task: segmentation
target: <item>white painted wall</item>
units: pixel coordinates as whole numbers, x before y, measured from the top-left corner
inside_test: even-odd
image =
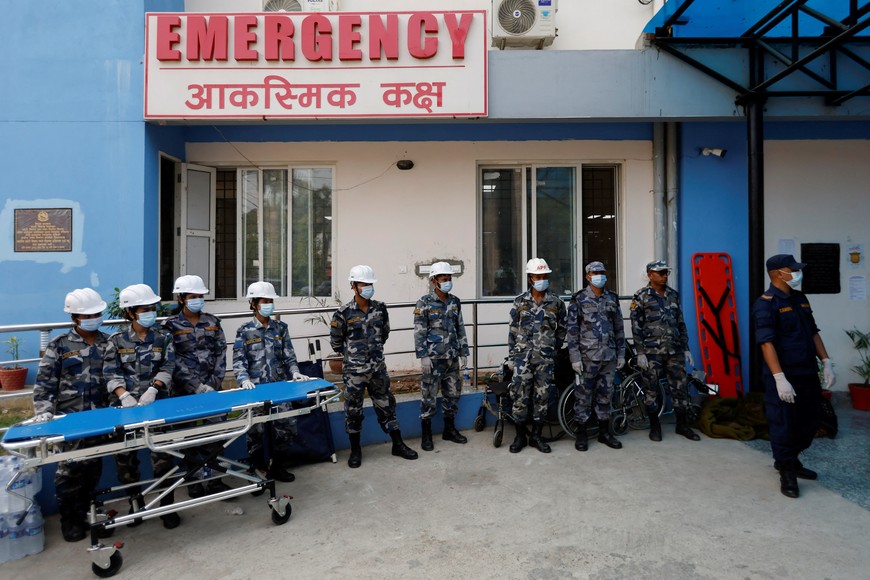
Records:
[[[848,369],[859,361],[857,355],[843,330],[855,326],[866,332],[870,330],[870,302],[849,300],[848,281],[850,276],[868,276],[867,258],[860,269],[849,268],[845,251],[847,245],[864,244],[865,252],[870,248],[870,141],[766,141],[765,146],[765,255],[778,254],[777,243],[779,239],[795,239],[798,254],[802,243],[839,243],[841,247],[841,294],[809,295],[817,323],[838,377],[834,390],[846,390],[848,382],[859,382],[857,375]]]
[[[642,285],[640,274],[650,257],[653,237],[651,143],[647,141],[535,141],[529,142],[311,143],[235,143],[244,156],[260,166],[285,166],[292,163],[328,164],[335,167],[333,272],[335,285],[345,301],[350,298],[346,274],[354,264],[367,263],[373,267],[378,278],[375,297],[389,303],[414,301],[427,291],[427,281],[414,275],[416,264],[447,258],[463,261],[465,273],[455,279],[455,294],[463,299],[477,297],[479,231],[478,226],[477,166],[484,163],[616,163],[620,165],[620,266],[624,282],[618,292],[629,295]],[[249,162],[227,143],[191,143],[186,146],[188,162],[211,166],[250,166]],[[507,321],[508,305],[481,307],[480,321]],[[411,332],[396,332],[389,345],[391,351],[412,350]],[[408,309],[394,312],[392,323],[395,328],[412,326],[412,311]],[[245,303],[232,301],[210,305],[213,312],[246,310]],[[486,342],[506,342],[506,330],[502,327],[485,330]],[[506,348],[488,349],[482,364],[494,364],[506,355]],[[409,171],[400,171],[394,166],[397,159],[412,159],[416,165]],[[312,326],[294,323],[294,336],[311,333]],[[401,369],[416,366],[410,355],[397,363]],[[299,306],[299,300],[278,300],[278,307]],[[227,322],[227,335],[234,335],[236,324]],[[466,320],[471,321],[471,308],[465,310]]]
[[[654,14],[654,4],[643,5],[637,0],[558,0],[557,24],[558,36],[552,46],[544,50],[634,49],[644,27]],[[340,0],[340,10],[349,12],[362,11],[456,10],[481,10],[492,11],[492,0]],[[263,0],[185,0],[185,10],[191,12],[229,12],[262,11]]]

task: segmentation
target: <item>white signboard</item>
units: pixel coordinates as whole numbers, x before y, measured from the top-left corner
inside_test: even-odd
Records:
[[[233,119],[415,117],[474,117],[487,115],[487,35],[485,11],[334,13],[150,13],[146,14],[145,119]]]

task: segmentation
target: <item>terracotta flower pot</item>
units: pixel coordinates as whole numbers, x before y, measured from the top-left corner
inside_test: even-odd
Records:
[[[24,387],[27,375],[27,368],[21,367],[12,368],[0,367],[0,385],[2,385],[2,390],[9,391],[19,390]]]
[[[850,393],[853,408],[857,410],[870,411],[870,385],[850,383],[848,386]]]
[[[341,374],[343,367],[343,358],[328,358],[327,360],[331,372],[335,374]]]

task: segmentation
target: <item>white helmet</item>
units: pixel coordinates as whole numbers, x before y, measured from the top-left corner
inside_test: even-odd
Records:
[[[143,284],[135,284],[122,289],[119,294],[119,306],[123,309],[139,306],[151,305],[160,302],[161,298],[153,292],[150,286]]]
[[[246,297],[247,299],[262,298],[276,299],[279,298],[275,291],[273,284],[263,281],[258,281],[249,285]]]
[[[377,281],[374,276],[373,269],[367,265],[358,265],[351,268],[348,280],[351,282],[376,283]]]
[[[547,263],[544,259],[538,258],[533,258],[528,261],[526,268],[526,274],[547,274],[552,272]]]
[[[73,314],[80,314],[87,315],[101,313],[107,308],[107,304],[96,291],[90,288],[73,290],[65,296],[64,311]]]
[[[205,286],[201,277],[194,275],[185,275],[178,278],[175,282],[173,293],[178,294],[208,294],[209,290]]]
[[[430,279],[440,275],[453,275],[452,267],[449,263],[441,261],[443,262],[437,262],[432,264],[430,268],[429,277]]]

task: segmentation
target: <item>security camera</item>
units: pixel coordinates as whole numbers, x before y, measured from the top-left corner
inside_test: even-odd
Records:
[[[714,156],[724,158],[727,152],[727,149],[717,148],[703,148],[700,153],[705,156]]]

